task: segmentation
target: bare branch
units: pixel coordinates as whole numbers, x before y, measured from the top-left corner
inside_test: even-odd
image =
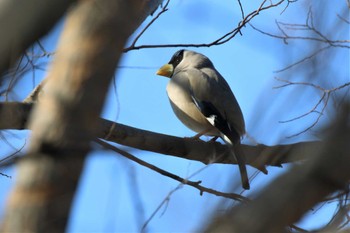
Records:
[[[30,1],[22,0],[17,1],[1,1],[0,27],[1,31],[7,33],[2,33],[0,48],[0,75],[1,75],[12,66],[16,63],[17,59],[23,54],[26,49],[40,37],[47,33],[49,30],[59,19],[65,12],[68,7],[75,1],[71,0],[51,0],[53,1],[37,0]],[[8,22],[17,22],[10,24]]]
[[[168,9],[168,7],[167,9],[169,2],[170,4],[170,0],[167,0],[165,4],[161,7],[161,11],[148,23],[140,33],[136,36],[134,40],[130,46],[131,47],[135,47],[136,44],[139,39],[150,26],[164,13],[169,10]]]
[[[289,6],[291,2],[292,3],[299,1],[297,0],[288,0],[287,3],[287,4],[280,14],[283,14]]]
[[[135,50],[153,48],[164,48],[185,47],[183,48],[190,47],[209,47],[223,44],[229,41],[237,35],[245,25],[251,21],[255,16],[259,15],[259,13],[268,9],[279,6],[279,5],[288,0],[281,0],[275,3],[270,2],[270,5],[265,6],[265,4],[267,0],[264,0],[260,5],[255,11],[253,11],[244,17],[238,24],[238,26],[229,32],[215,40],[209,43],[203,43],[193,44],[189,43],[183,44],[165,44],[151,45],[129,46],[122,51],[127,52],[131,50]]]
[[[274,89],[277,89],[292,85],[301,85],[310,86],[320,90],[324,92],[326,92],[326,89],[323,88],[318,85],[312,83],[306,82],[293,82],[288,80],[277,78],[279,77],[275,77],[276,80],[286,83],[286,84],[274,87]],[[337,89],[339,89],[338,87]]]
[[[316,104],[312,109],[305,113],[296,117],[289,119],[290,120],[279,121],[279,123],[286,123],[294,121],[302,118],[312,113],[316,113],[320,116],[319,117],[323,114],[323,111],[319,112],[320,111],[316,111],[317,108],[322,102],[326,96],[326,93],[323,93],[323,94],[319,100]]]
[[[275,77],[276,80],[286,83],[284,84],[273,88],[281,88],[293,85],[300,85],[312,87],[322,92],[322,94],[320,98],[316,104],[307,112],[296,117],[289,119],[290,120],[278,121],[281,123],[285,123],[290,122],[301,119],[302,118],[312,113],[317,113],[318,115],[314,122],[309,126],[303,130],[287,137],[288,138],[294,137],[306,132],[313,128],[319,121],[320,119],[323,115],[326,108],[328,104],[329,99],[333,91],[334,92],[340,90],[346,87],[350,86],[350,82],[345,83],[337,87],[332,88],[330,89],[326,89],[318,85],[312,83],[306,82],[296,82],[282,79]],[[318,112],[317,109],[322,102],[323,104],[322,109]]]
[[[348,24],[350,24],[350,21],[347,19],[343,17],[338,14],[337,13],[337,17],[341,20]]]
[[[152,132],[135,128],[110,121],[104,119],[100,119],[100,125],[98,129],[97,137],[127,146],[140,149],[197,161],[207,164],[219,156],[224,156],[215,163],[236,164],[225,145],[215,142],[210,141],[208,142],[176,137]],[[268,146],[260,144],[252,146],[248,145],[240,145],[245,155],[247,163],[258,169],[265,165],[280,166],[284,163],[288,163],[308,159],[307,153],[320,147],[323,142],[302,142],[298,143],[285,145]],[[0,103],[0,129],[24,129],[26,126],[26,122],[30,112],[32,104],[16,103]]]
[[[305,24],[299,24],[285,23],[276,21],[276,24],[282,35],[279,35],[266,32],[258,28],[251,24],[249,24],[253,29],[265,35],[275,38],[283,40],[285,44],[288,44],[288,40],[307,40],[319,42],[324,43],[329,45],[325,48],[332,47],[350,48],[350,40],[348,39],[339,40],[330,39],[326,36],[319,30],[315,27],[312,12],[310,7]],[[316,36],[292,35],[287,31],[305,31],[305,30],[314,34]]]
[[[141,233],[145,233],[146,228],[150,222],[160,210],[164,205],[166,210],[167,206],[168,208],[168,204],[170,200],[171,195],[172,195],[181,188],[183,187],[183,184],[179,184],[179,185],[169,192],[167,195],[156,208],[152,213],[149,218],[145,221],[141,229]]]
[[[174,174],[164,170],[154,165],[148,163],[136,157],[125,151],[111,145],[101,140],[97,139],[95,141],[102,146],[107,149],[114,151],[123,156],[135,162],[156,172],[162,175],[166,176],[179,182],[183,184],[188,185],[195,188],[199,190],[201,196],[205,191],[205,193],[209,193],[214,195],[223,197],[231,199],[242,202],[246,202],[249,200],[248,199],[238,194],[230,193],[226,193],[214,190],[200,185],[202,181],[191,181],[187,179],[182,178]]]
[[[242,5],[241,0],[237,0],[240,8],[242,19],[246,18],[245,17],[244,10]]]
[[[26,144],[26,141],[21,147],[11,154],[7,156],[3,157],[5,158],[0,159],[0,167],[4,166],[7,162],[8,161],[16,159],[16,158],[21,151],[22,151]],[[0,172],[0,175],[4,176],[8,178],[12,178],[12,177]]]
[[[320,101],[324,100],[324,104],[315,121],[309,126],[303,130],[297,133],[291,135],[286,138],[290,138],[295,137],[308,131],[314,127],[319,121],[323,114],[328,103],[329,97],[330,96],[329,93],[324,93],[320,100]]]

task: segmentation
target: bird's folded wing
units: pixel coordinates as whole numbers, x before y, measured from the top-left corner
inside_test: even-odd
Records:
[[[205,73],[197,69],[190,69],[185,72],[181,72],[177,74],[184,76],[180,78],[188,79],[190,84],[190,93],[192,99],[206,118],[211,117],[208,121],[215,120],[217,124],[216,126],[220,131],[226,135],[228,131],[235,132],[240,138],[245,132],[245,128],[243,116],[237,101],[225,80],[216,72],[209,76]]]

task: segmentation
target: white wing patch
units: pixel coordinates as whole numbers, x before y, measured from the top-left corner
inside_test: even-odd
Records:
[[[217,117],[218,116],[212,115],[206,118],[210,124],[214,126],[215,128],[215,121]]]

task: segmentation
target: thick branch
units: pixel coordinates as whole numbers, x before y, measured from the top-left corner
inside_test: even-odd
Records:
[[[182,138],[156,133],[127,126],[106,120],[101,119],[101,126],[98,137],[124,145],[144,150],[170,155],[187,159],[199,161],[205,163],[210,163],[214,160],[218,163],[236,164],[236,162],[229,152],[226,146],[217,142],[208,142],[195,140],[186,138]],[[241,145],[245,155],[247,163],[257,168],[261,168],[265,165],[279,166],[284,163],[294,162],[307,159],[307,152],[311,151],[319,147],[320,142],[303,142],[293,144],[285,145],[267,146],[262,144],[253,146],[247,145]],[[218,156],[221,159],[217,160]]]
[[[178,157],[198,161],[205,163],[209,163],[214,160],[214,155],[223,157],[216,163],[236,163],[227,151],[226,146],[216,142],[207,142],[181,138],[152,132],[135,128],[110,121],[104,119],[100,119],[100,125],[97,136],[106,140],[135,148]],[[248,164],[257,167],[264,165],[271,165],[278,166],[284,163],[293,162],[308,159],[308,153],[315,150],[321,146],[322,142],[302,142],[294,144],[271,146],[261,145],[252,146],[246,145],[241,145],[247,159]],[[20,103],[0,103],[0,129],[23,129],[32,105]]]

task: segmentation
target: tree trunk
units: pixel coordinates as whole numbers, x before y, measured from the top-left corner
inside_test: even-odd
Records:
[[[85,157],[89,150],[90,141],[95,134],[98,123],[98,119],[109,84],[113,75],[124,45],[127,39],[136,28],[158,5],[160,1],[122,0],[88,0],[79,2],[69,13],[49,75],[45,89],[45,93],[33,111],[29,125],[32,130],[31,141],[26,158],[18,165],[18,177],[14,189],[10,195],[1,231],[8,232],[64,232],[67,223],[68,215],[83,166]]]

